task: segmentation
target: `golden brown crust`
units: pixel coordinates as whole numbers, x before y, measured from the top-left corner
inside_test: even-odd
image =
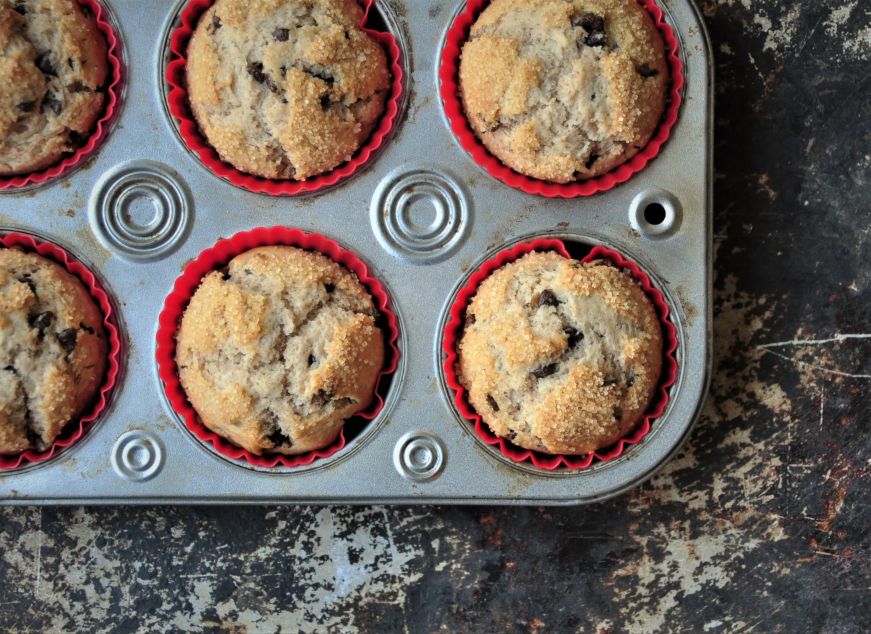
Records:
[[[107,345],[102,323],[102,315],[82,283],[59,265],[35,254],[2,248],[0,252],[0,453],[17,453],[29,448],[43,450],[52,443],[65,425],[79,415],[93,400],[103,380],[106,365]]]
[[[647,408],[659,378],[662,355],[662,332],[651,302],[627,274],[603,263],[583,264],[549,253],[532,253],[502,267],[484,280],[468,306],[466,326],[459,344],[458,375],[469,394],[470,403],[495,433],[523,447],[555,454],[584,454],[609,445],[632,429]]]
[[[177,361],[182,386],[205,426],[252,453],[275,452],[297,454],[324,447],[334,441],[346,419],[369,406],[384,359],[383,335],[375,323],[376,312],[371,298],[354,274],[325,256],[291,247],[277,246],[252,249],[232,259],[226,271],[208,273],[193,296],[183,316],[178,335]]]
[[[459,73],[461,96],[468,119],[479,138],[493,154],[512,169],[535,178],[559,182],[566,182],[599,176],[632,157],[648,142],[663,114],[668,71],[662,39],[648,13],[633,0],[494,0],[478,17],[462,50]]]
[[[108,60],[106,44],[92,17],[84,16],[77,2],[66,0],[30,0],[13,4],[10,0],[0,0],[0,175],[24,174],[42,169],[59,161],[65,153],[75,151],[91,133],[92,127],[103,109]]]
[[[302,180],[330,170],[350,159],[371,133],[382,113],[389,85],[386,56],[382,47],[359,27],[364,14],[355,0],[253,0],[219,0],[203,14],[188,47],[187,79],[192,109],[203,133],[222,158],[240,170],[267,178]]]

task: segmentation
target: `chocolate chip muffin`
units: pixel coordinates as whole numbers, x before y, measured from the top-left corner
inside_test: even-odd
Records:
[[[283,245],[251,249],[231,260],[226,270],[209,273],[194,294],[182,318],[178,334],[177,362],[182,386],[205,426],[254,454],[270,452],[297,454],[325,447],[335,440],[345,420],[370,405],[384,360],[383,334],[376,324],[377,312],[369,295],[353,273],[323,255]]]
[[[551,252],[531,253],[499,269],[484,280],[467,308],[465,328],[459,343],[459,379],[468,392],[470,403],[494,432],[521,447],[554,454],[586,454],[616,442],[636,425],[650,402],[659,378],[663,351],[661,329],[652,303],[629,275],[601,260],[584,265]]]
[[[632,157],[648,142],[659,123],[664,109],[668,74],[663,42],[649,14],[634,0],[494,0],[478,17],[462,50],[459,73],[462,103],[473,130],[489,151],[510,168],[534,178],[563,183],[599,176]]]
[[[202,132],[221,157],[240,171],[271,179],[305,179],[329,171],[351,158],[368,138],[382,114],[389,87],[389,76],[385,52],[360,26],[364,15],[356,0],[218,0],[202,15],[188,49],[187,78],[191,107]]]
[[[0,454],[16,454],[28,449],[45,450],[53,443],[65,425],[80,415],[93,401],[104,378],[107,356],[107,344],[100,311],[81,282],[59,265],[38,255],[0,247],[0,384]]]
[[[85,143],[103,110],[108,63],[106,42],[100,33],[92,16],[86,14],[77,2],[69,0],[0,0],[0,150],[0,176],[24,174],[40,170],[60,161],[65,154],[73,152]]]

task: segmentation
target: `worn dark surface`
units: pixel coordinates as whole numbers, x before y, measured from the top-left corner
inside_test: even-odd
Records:
[[[869,255],[871,155],[871,1],[707,0],[701,2],[713,38],[717,72],[715,227],[716,273],[714,378],[705,414],[684,451],[655,480],[614,501],[576,509],[372,508],[57,509],[13,508],[0,510],[0,631],[156,631],[161,630],[302,631],[512,631],[863,632],[871,631],[871,397]]]

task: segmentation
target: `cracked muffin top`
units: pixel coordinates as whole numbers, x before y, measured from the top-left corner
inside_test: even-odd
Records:
[[[59,265],[38,255],[0,247],[0,453],[13,454],[29,449],[44,450],[50,446],[66,424],[78,416],[92,403],[103,380],[107,355],[107,345],[100,312],[87,290],[79,280]]]
[[[187,78],[191,107],[202,132],[221,157],[239,170],[266,178],[303,180],[328,171],[347,161],[368,138],[382,114],[390,83],[386,55],[381,46],[362,30],[363,11],[355,0],[218,0],[202,15],[188,49]]]
[[[462,50],[459,72],[460,90],[465,112],[477,136],[493,155],[513,170],[538,179],[562,183],[594,177],[605,173],[634,156],[647,143],[658,125],[664,109],[668,74],[662,38],[647,11],[634,0],[493,0],[477,19]]]
[[[103,110],[105,96],[103,91],[107,75],[107,48],[93,18],[84,14],[79,4],[68,0],[0,0],[0,150],[0,176],[30,173],[50,166],[83,145]]]
[[[551,252],[533,252],[497,270],[483,281],[467,308],[465,327],[459,343],[458,377],[468,392],[470,403],[494,433],[521,447],[553,454],[586,454],[616,442],[636,425],[650,402],[659,379],[663,350],[661,328],[651,301],[629,275],[602,260],[583,264]]]
[[[325,447],[335,440],[345,420],[370,405],[384,360],[384,337],[375,320],[378,314],[370,296],[354,274],[324,255],[286,246],[254,248],[233,258],[225,270],[208,273],[194,294],[182,318],[178,334],[177,360],[181,384],[205,426],[256,455],[265,452],[297,454]]]

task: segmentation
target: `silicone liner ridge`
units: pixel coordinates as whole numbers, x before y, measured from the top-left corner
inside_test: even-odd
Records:
[[[562,257],[571,258],[562,241],[554,238],[542,238],[518,244],[496,255],[482,264],[470,277],[451,307],[443,338],[444,364],[443,368],[448,386],[454,394],[454,403],[461,416],[472,424],[475,434],[488,445],[497,447],[503,456],[514,462],[530,462],[537,468],[549,471],[560,469],[575,470],[586,469],[596,461],[606,462],[621,456],[627,446],[639,443],[649,432],[654,421],[664,413],[670,399],[669,389],[675,382],[678,368],[675,353],[677,346],[677,331],[669,318],[669,308],[662,293],[652,285],[648,276],[633,262],[616,251],[597,245],[580,261],[606,260],[623,270],[627,270],[652,301],[660,321],[663,333],[663,364],[659,383],[647,411],[637,426],[624,437],[608,448],[582,456],[546,454],[521,448],[494,434],[469,402],[466,391],[459,379],[456,368],[459,361],[457,348],[462,332],[466,308],[483,280],[499,268],[533,251],[557,251]]]
[[[391,94],[385,105],[385,110],[379,123],[368,140],[349,161],[340,165],[331,171],[302,181],[266,179],[240,171],[222,159],[202,134],[190,108],[186,82],[187,47],[201,15],[214,4],[214,0],[190,0],[180,14],[180,24],[172,33],[170,43],[172,58],[167,67],[165,78],[170,88],[167,99],[170,112],[178,122],[178,130],[186,146],[194,151],[206,167],[215,174],[237,186],[253,192],[279,196],[288,196],[315,192],[332,186],[351,177],[366,166],[376,151],[382,146],[393,129],[398,117],[400,100],[403,93],[403,72],[400,65],[401,53],[398,42],[392,34],[364,27],[375,0],[360,0],[364,15],[361,25],[364,31],[383,46],[388,56],[392,80]]]
[[[108,295],[90,270],[57,245],[40,240],[30,235],[16,232],[0,235],[0,248],[18,248],[24,251],[36,253],[62,266],[81,281],[88,290],[103,315],[103,324],[107,337],[108,349],[106,375],[95,399],[95,403],[77,421],[68,423],[48,450],[42,452],[30,450],[14,455],[0,455],[0,471],[11,470],[48,460],[79,441],[89,430],[106,409],[120,372],[120,359],[121,341],[119,331],[116,325],[113,308]]]
[[[123,68],[120,57],[120,41],[107,19],[106,11],[97,0],[78,0],[79,4],[92,12],[98,29],[105,37],[107,45],[107,55],[110,66],[109,81],[106,91],[105,111],[95,124],[94,131],[85,144],[60,162],[41,171],[8,177],[0,177],[0,190],[11,190],[41,184],[68,174],[87,160],[99,147],[108,134],[120,102],[120,89],[123,72]]]
[[[645,147],[629,160],[603,175],[587,180],[562,184],[531,178],[509,168],[487,150],[473,131],[466,117],[459,94],[458,75],[461,49],[468,37],[471,27],[490,0],[468,0],[464,11],[457,15],[447,34],[439,68],[440,92],[443,104],[451,129],[462,147],[474,161],[493,177],[514,188],[527,193],[552,198],[572,198],[592,195],[609,190],[640,172],[657,156],[669,137],[678,118],[685,81],[683,65],[678,55],[679,43],[674,31],[665,20],[664,12],[655,0],[638,0],[639,4],[649,12],[663,38],[670,72],[670,84],[665,112],[659,126]]]
[[[398,320],[390,308],[389,298],[383,286],[369,271],[365,263],[353,253],[344,249],[336,242],[320,234],[305,232],[297,228],[273,227],[240,232],[229,238],[221,239],[188,264],[176,280],[159,316],[156,353],[159,376],[164,386],[165,394],[172,408],[184,421],[186,427],[199,440],[209,444],[221,454],[234,460],[242,460],[254,466],[270,468],[278,466],[291,467],[304,466],[333,455],[347,445],[343,429],[336,440],[329,447],[297,455],[267,454],[258,456],[239,447],[205,427],[188,400],[181,384],[175,359],[177,329],[186,306],[205,275],[224,266],[235,256],[259,246],[278,245],[293,246],[325,255],[354,273],[373,298],[376,307],[384,317],[387,328],[385,339],[387,354],[385,365],[377,379],[375,397],[370,407],[354,416],[372,421],[384,407],[385,377],[393,373],[398,366],[399,352],[396,344],[398,337]]]

